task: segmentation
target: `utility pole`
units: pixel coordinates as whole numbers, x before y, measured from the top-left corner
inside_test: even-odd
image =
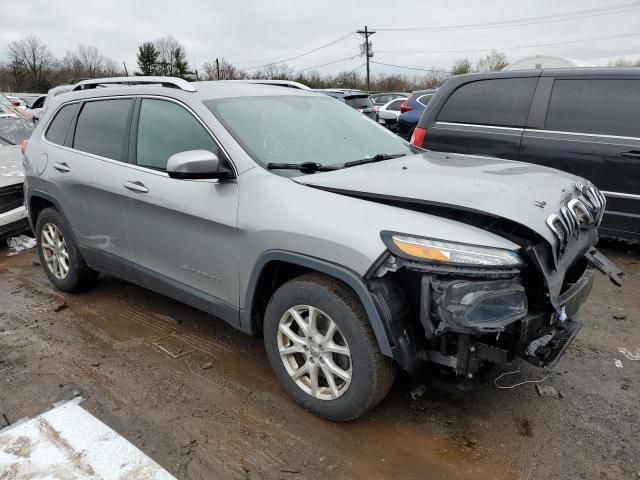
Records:
[[[219,80],[220,80],[220,74],[219,59],[217,58],[215,59],[216,67],[216,79]]]
[[[124,70],[125,72],[125,76],[129,77],[127,76],[129,76],[128,73],[127,67],[125,61],[123,61]]]
[[[364,38],[364,52],[366,56],[366,77],[367,93],[369,93],[370,87],[370,59],[373,55],[373,51],[370,51],[370,46],[369,37],[377,32],[369,30],[365,24],[364,30],[360,30],[355,33],[361,34]]]

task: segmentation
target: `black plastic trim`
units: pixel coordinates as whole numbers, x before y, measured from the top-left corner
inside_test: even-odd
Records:
[[[376,307],[371,294],[363,278],[355,272],[344,267],[316,258],[293,252],[281,250],[271,250],[262,254],[257,260],[250,275],[245,294],[244,308],[240,309],[240,329],[244,331],[253,331],[252,309],[254,300],[256,296],[256,288],[261,274],[265,266],[272,261],[283,261],[311,269],[329,275],[342,281],[352,288],[362,303],[369,318],[380,349],[385,356],[393,357],[391,345],[379,312]]]

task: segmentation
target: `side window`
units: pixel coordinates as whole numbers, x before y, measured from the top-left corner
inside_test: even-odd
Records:
[[[133,100],[127,99],[117,99],[115,100],[106,100],[92,101],[85,103],[78,117],[73,144],[74,149],[115,160],[125,161],[124,154],[125,142],[128,137],[127,127],[130,108]]]
[[[406,100],[404,99],[398,99],[389,104],[388,109],[388,110],[393,111],[400,111],[400,108],[401,104]]]
[[[429,102],[433,96],[433,94],[428,94],[420,96],[417,100],[418,102],[425,106],[427,106]]]
[[[633,137],[640,137],[640,80],[628,79],[568,79],[554,81],[545,123],[545,129],[561,131]]]
[[[32,103],[31,108],[31,109],[42,108],[43,108],[45,99],[46,98],[45,96],[41,96]]]
[[[190,150],[207,150],[218,155],[218,147],[204,127],[197,121],[195,117],[184,108],[177,104],[169,101],[150,99],[143,99],[141,104],[139,118],[137,140],[137,165],[160,170],[165,170],[168,159],[174,154]]]
[[[525,127],[531,103],[537,82],[537,77],[530,78],[515,78],[480,80],[465,84],[458,88],[448,99],[439,114],[437,120],[450,122],[515,127]]]
[[[51,142],[59,145],[63,145],[72,120],[78,107],[78,103],[64,106],[59,110],[50,124],[45,134],[45,138]]]

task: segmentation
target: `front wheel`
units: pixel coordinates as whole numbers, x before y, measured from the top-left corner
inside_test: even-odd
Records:
[[[306,409],[326,419],[337,421],[347,421],[357,418],[372,408],[386,396],[395,378],[395,366],[390,358],[382,356],[366,314],[359,300],[347,286],[329,277],[318,274],[307,274],[287,282],[278,289],[267,306],[264,322],[264,338],[267,354],[274,372],[289,395]]]

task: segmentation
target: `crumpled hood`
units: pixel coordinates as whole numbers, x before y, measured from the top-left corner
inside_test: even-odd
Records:
[[[370,195],[374,199],[394,199],[441,206],[447,206],[508,219],[535,231],[553,246],[557,245],[556,238],[545,221],[551,213],[559,214],[561,206],[578,193],[574,185],[585,180],[570,174],[546,167],[519,162],[486,157],[435,152],[420,154],[324,173],[295,177],[296,182],[344,194]]]
[[[20,146],[0,146],[0,188],[10,185],[24,182],[24,173],[22,163],[22,158]]]

